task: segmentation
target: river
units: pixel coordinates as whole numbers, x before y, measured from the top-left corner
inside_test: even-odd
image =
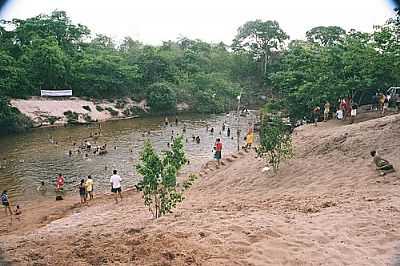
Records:
[[[80,154],[76,153],[77,147],[72,146],[74,142],[79,144],[89,137],[91,133],[97,131],[98,125],[51,128],[40,128],[24,134],[4,136],[0,138],[0,191],[7,189],[12,201],[25,201],[35,199],[39,197],[36,189],[43,180],[46,185],[49,197],[54,195],[54,186],[57,173],[62,173],[65,178],[65,187],[68,194],[74,193],[80,179],[90,175],[94,178],[95,186],[95,193],[102,193],[110,191],[109,178],[113,169],[117,169],[123,180],[123,187],[132,186],[140,180],[140,176],[136,172],[135,168],[145,140],[149,139],[158,152],[168,149],[167,143],[171,141],[171,135],[183,134],[185,145],[185,151],[190,163],[180,172],[186,174],[199,171],[202,165],[213,158],[212,148],[216,138],[221,138],[223,143],[223,156],[236,151],[237,147],[236,134],[237,118],[234,114],[226,115],[209,116],[192,114],[179,115],[179,123],[175,126],[175,117],[169,117],[170,125],[165,127],[163,117],[149,117],[124,120],[118,120],[101,123],[101,135],[96,142],[99,146],[107,142],[108,151],[107,155],[94,155],[91,151],[86,158],[84,153]],[[255,112],[246,117],[241,117],[240,122],[241,131],[240,144],[243,145],[243,139],[249,124],[255,122]],[[224,120],[231,129],[231,135],[234,139],[227,137],[226,131],[220,133]],[[202,142],[198,144],[192,141],[192,135],[200,136]],[[206,131],[206,124],[215,128],[214,135]],[[185,134],[181,133],[185,123],[187,129]],[[73,150],[73,155],[69,156],[69,150]],[[89,140],[93,146],[95,140]]]

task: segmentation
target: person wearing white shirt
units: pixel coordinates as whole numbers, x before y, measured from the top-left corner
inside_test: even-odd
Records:
[[[122,195],[121,190],[122,192],[121,185],[121,181],[122,181],[121,177],[117,174],[117,170],[113,170],[113,174],[110,178],[110,182],[112,187],[111,190],[114,194],[115,196],[115,200],[117,204],[118,202],[118,194],[120,197],[122,202]]]

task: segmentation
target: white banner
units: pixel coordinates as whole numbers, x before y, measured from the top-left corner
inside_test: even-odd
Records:
[[[72,96],[72,90],[41,90],[41,96]]]

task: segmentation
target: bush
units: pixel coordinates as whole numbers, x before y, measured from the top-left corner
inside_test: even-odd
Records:
[[[89,114],[85,114],[84,113],[83,118],[86,122],[93,122],[93,120]]]
[[[96,105],[96,109],[99,113],[100,112],[104,111],[104,108],[98,105]]]
[[[82,106],[82,108],[90,112],[91,112],[91,110],[90,106],[89,106],[85,105],[87,106]]]
[[[0,97],[0,134],[4,134],[24,132],[25,131],[32,127],[32,120],[23,114],[16,108],[11,106],[7,98],[3,97]]]
[[[125,107],[126,103],[124,100],[120,99],[119,99],[115,105],[115,108],[119,109],[123,109]]]
[[[155,83],[151,85],[148,89],[148,93],[147,98],[148,104],[153,112],[175,112],[176,108],[177,99],[174,85],[165,82],[163,83]]]
[[[69,123],[77,123],[79,118],[79,115],[75,112],[73,112],[69,110],[69,111],[64,112],[65,117],[66,116],[68,124]]]
[[[260,137],[260,145],[257,151],[258,155],[267,159],[267,160],[272,166],[275,172],[277,171],[282,160],[291,158],[293,154],[291,136],[289,131],[287,127],[283,122],[281,118],[275,117],[270,118],[270,119],[266,117],[263,121],[261,126]]]
[[[139,174],[143,176],[143,180],[139,182],[138,186],[141,190],[143,192],[144,204],[148,207],[154,218],[158,218],[173,211],[171,210],[177,206],[175,205],[183,200],[183,196],[181,192],[177,191],[176,186],[176,179],[177,173],[186,162],[185,153],[184,155],[182,137],[177,137],[172,146],[172,150],[168,151],[162,160],[153,148],[149,141],[145,142],[144,148],[140,155],[141,164],[137,165],[137,170]]]
[[[119,111],[116,110],[110,107],[107,107],[106,109],[111,115],[112,116],[114,117],[119,115]]]
[[[50,125],[54,125],[55,122],[61,119],[60,118],[60,117],[53,116],[49,116],[47,119]]]

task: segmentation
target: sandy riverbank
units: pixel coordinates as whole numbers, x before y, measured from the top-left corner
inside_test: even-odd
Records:
[[[118,118],[120,119],[134,115],[131,111],[128,115],[127,111],[136,108],[146,113],[147,111],[146,101],[137,102],[133,101],[129,98],[121,99],[125,103],[118,105],[117,102],[112,102],[105,100],[86,100],[74,97],[62,100],[38,97],[33,97],[29,99],[15,99],[11,100],[11,104],[21,112],[29,117],[37,124],[41,124],[44,126],[50,125],[51,119],[56,119],[53,125],[62,125],[67,123],[67,119],[64,113],[70,111],[78,114],[78,122],[81,123],[89,122],[85,120],[85,116],[89,116],[94,121],[105,121]],[[108,108],[110,108],[119,113],[112,115]]]
[[[296,129],[294,135],[295,157],[283,165],[277,175],[261,171],[266,164],[253,153],[232,155],[225,159],[225,165],[217,170],[214,163],[208,163],[200,173],[201,177],[187,193],[185,201],[171,214],[154,221],[143,205],[140,193],[134,192],[127,193],[122,204],[116,205],[107,197],[100,198],[89,207],[78,207],[72,199],[61,208],[55,208],[54,212],[64,208],[56,219],[48,219],[37,226],[4,232],[0,238],[0,245],[4,259],[18,265],[107,265],[111,264],[130,265],[386,265],[395,264],[400,250],[400,196],[398,192],[400,183],[398,172],[382,177],[377,174],[369,154],[370,149],[376,149],[400,170],[400,114],[349,125],[335,122],[319,123],[318,127],[307,125]]]

